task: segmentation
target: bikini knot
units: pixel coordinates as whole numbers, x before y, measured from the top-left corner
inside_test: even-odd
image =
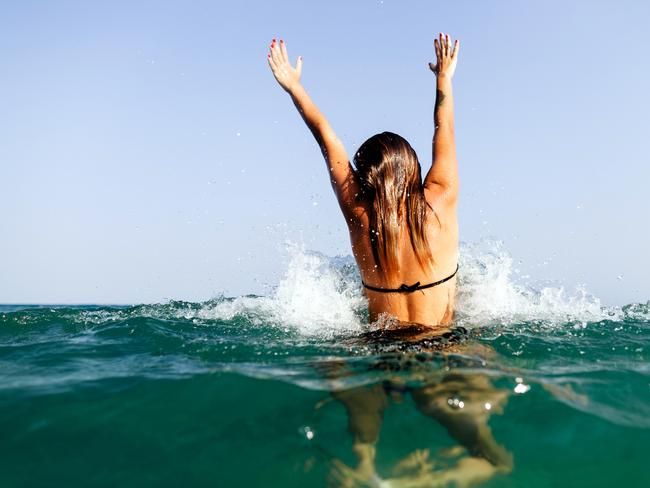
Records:
[[[412,292],[416,290],[420,286],[420,282],[419,281],[412,285],[410,285],[402,284],[399,288],[400,291],[408,292]]]

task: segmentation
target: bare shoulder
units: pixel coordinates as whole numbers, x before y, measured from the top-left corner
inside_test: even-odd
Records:
[[[425,198],[430,208],[430,213],[432,218],[431,222],[433,226],[441,231],[457,230],[457,200],[455,196],[451,195],[442,188],[431,188],[439,185],[429,185],[425,190]]]
[[[434,208],[447,209],[455,211],[458,197],[458,191],[455,186],[430,183],[424,186],[424,193],[427,203]]]

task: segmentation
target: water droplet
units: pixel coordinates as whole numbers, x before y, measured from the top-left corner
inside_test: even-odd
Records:
[[[313,439],[315,434],[313,430],[308,426],[305,426],[301,429],[304,435],[307,440],[311,440]]]
[[[454,409],[461,409],[465,407],[464,401],[463,401],[456,397],[448,398],[447,402],[450,407]]]
[[[514,392],[518,394],[523,394],[529,391],[531,387],[529,385],[522,383],[518,383],[514,389]]]

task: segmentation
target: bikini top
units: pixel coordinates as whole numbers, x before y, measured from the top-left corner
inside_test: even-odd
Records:
[[[421,285],[419,281],[411,285],[403,284],[398,288],[386,288],[376,287],[369,285],[362,281],[362,285],[367,289],[378,292],[387,293],[410,293],[416,291],[425,289],[437,286],[446,282],[453,278],[457,274],[459,267],[458,263],[456,269],[451,275],[450,275],[438,281],[422,285]]]

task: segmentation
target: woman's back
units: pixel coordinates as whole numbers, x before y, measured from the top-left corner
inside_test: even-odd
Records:
[[[389,272],[383,271],[373,255],[368,229],[369,220],[366,214],[358,219],[358,224],[350,227],[350,237],[353,251],[364,284],[370,287],[365,289],[368,300],[370,321],[376,321],[383,314],[387,314],[401,322],[414,323],[426,325],[448,325],[453,318],[456,284],[455,272],[458,264],[458,226],[455,210],[439,208],[434,212],[429,210],[426,221],[426,231],[434,263],[430,271],[423,270],[411,245],[406,224],[401,226],[396,270]],[[435,286],[411,291],[390,292],[371,290],[375,288],[397,290],[403,285],[413,285],[418,282],[421,286],[440,281],[451,276],[451,278]]]

